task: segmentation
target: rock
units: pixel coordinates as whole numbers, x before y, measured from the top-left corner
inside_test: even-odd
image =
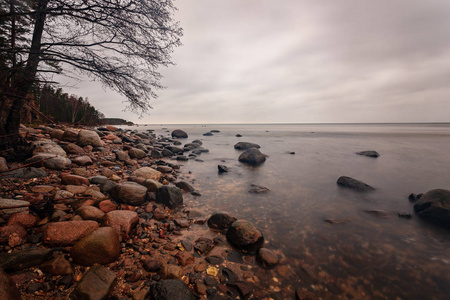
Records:
[[[266,155],[262,154],[258,149],[254,148],[251,148],[246,150],[239,156],[238,161],[253,165],[257,165],[263,163],[266,159]]]
[[[162,265],[162,264],[159,260],[153,259],[148,259],[144,261],[143,264],[144,269],[149,272],[158,272],[160,269]]]
[[[100,175],[96,175],[98,176],[94,176],[89,178],[89,182],[92,184],[104,184],[108,179],[108,177]],[[110,174],[113,175],[113,174],[114,173]]]
[[[101,300],[108,299],[117,281],[117,277],[114,272],[110,271],[108,268],[101,266],[93,266],[85,273],[73,291],[70,295],[70,299],[79,300],[89,299],[90,300]]]
[[[229,170],[227,166],[223,165],[218,165],[218,169],[219,173],[221,173],[228,172]]]
[[[164,155],[160,151],[153,149],[150,154],[151,157],[157,159],[164,157],[162,156]],[[174,154],[169,151],[171,154],[170,156],[170,154],[165,157],[169,157],[173,155]]]
[[[9,253],[0,253],[0,268],[6,271],[11,272],[19,271],[25,269],[39,265],[40,265],[46,261],[51,257],[52,253],[52,249],[34,248],[30,248],[32,249],[20,250]]]
[[[54,186],[46,185],[37,185],[30,188],[33,193],[48,193],[52,192],[55,188]]]
[[[253,224],[245,220],[238,220],[233,222],[229,228],[226,235],[228,241],[234,246],[239,249],[250,251],[255,251],[259,249],[262,245],[264,241],[263,235],[261,233]]]
[[[171,151],[167,149],[163,149],[162,152],[161,151],[163,157],[170,157],[174,156],[174,153]]]
[[[97,222],[101,222],[105,214],[103,211],[96,207],[92,206],[84,205],[86,206],[82,206],[75,211],[75,214],[80,216],[84,220],[92,220]]]
[[[139,221],[139,217],[137,213],[133,211],[125,210],[113,210],[115,211],[108,212],[105,217],[103,223],[104,226],[109,226],[115,229],[117,233],[123,240],[127,239],[134,228],[135,228]]]
[[[74,270],[70,262],[66,259],[64,255],[59,255],[49,261],[48,261],[44,263],[39,267],[43,272],[54,275],[66,275],[74,273]]]
[[[117,208],[116,204],[115,204],[110,200],[103,200],[105,201],[101,201],[98,205],[100,210],[101,210],[105,213],[107,213],[116,210]]]
[[[189,288],[185,283],[180,280],[174,279],[167,279],[169,280],[164,280],[151,284],[150,289],[150,299],[153,300],[195,300],[196,298]]]
[[[130,158],[127,152],[123,151],[118,151],[114,154],[116,155],[116,159],[120,161],[126,161],[130,159]]]
[[[50,137],[56,139],[61,140],[63,139],[64,131],[59,129],[53,129],[50,133]]]
[[[65,169],[69,167],[71,163],[71,160],[65,157],[52,154],[48,153],[36,153],[34,156],[26,160],[26,163],[30,163],[28,164],[34,163],[33,165],[37,167],[39,167],[43,166],[48,169],[55,170],[60,170]]]
[[[44,170],[33,167],[25,167],[27,168],[22,168],[2,173],[2,179],[11,178],[16,178],[29,179],[34,178],[45,177],[48,175],[47,174]]]
[[[374,188],[367,184],[361,181],[354,179],[350,177],[345,176],[341,176],[337,181],[337,184],[341,186],[351,188],[360,191],[369,191],[374,190]]]
[[[249,297],[254,288],[254,283],[246,281],[237,281],[234,283],[227,284],[230,286],[238,290],[239,292],[243,297],[243,299],[247,299],[248,295]]]
[[[106,198],[106,196],[99,191],[93,188],[90,188],[86,190],[83,195],[85,196],[89,196],[94,199],[98,200],[102,200]]]
[[[203,136],[211,136],[215,135],[211,132],[206,132],[208,133],[204,133]]]
[[[99,227],[98,223],[94,221],[68,221],[64,222],[60,222],[50,223],[45,226],[43,232],[43,243],[50,247],[67,246],[73,245],[77,242],[84,237],[88,235]]]
[[[174,170],[171,167],[167,166],[159,166],[157,167],[157,171],[158,171],[162,173],[170,173]]]
[[[173,146],[168,146],[165,148],[174,154],[176,154],[183,153],[183,149],[179,147]]]
[[[85,153],[84,149],[77,145],[73,143],[69,143],[71,144],[67,144],[64,148],[65,152],[69,154],[83,154]]]
[[[261,148],[258,144],[247,142],[238,142],[238,143],[234,145],[234,149],[241,150],[246,150],[252,148],[257,148],[257,149]]]
[[[106,128],[108,130],[114,132],[120,130],[116,127],[111,125],[107,125]]]
[[[161,276],[165,279],[181,279],[182,275],[182,270],[179,266],[171,264],[165,264],[161,269]]]
[[[5,158],[1,157],[0,158],[0,172],[6,172],[8,169],[7,163]]]
[[[134,176],[138,177],[142,177],[146,179],[151,179],[157,181],[158,181],[161,179],[162,175],[162,173],[150,167],[143,167],[134,171],[131,175]]]
[[[265,187],[252,184],[251,187],[252,187],[249,191],[250,193],[254,193],[258,194],[262,193],[266,193],[270,191],[269,189]]]
[[[156,192],[157,189],[163,185],[159,182],[151,179],[145,179],[141,184],[147,188],[148,192]]]
[[[88,179],[84,177],[76,175],[72,175],[65,173],[61,173],[60,176],[61,180],[61,184],[66,185],[85,185],[89,186],[90,184]]]
[[[34,155],[38,153],[45,153],[65,157],[67,156],[66,151],[65,151],[57,144],[52,141],[48,140],[41,140],[43,141],[38,141],[32,142],[32,146],[34,147],[33,154]]]
[[[88,165],[92,165],[93,163],[92,159],[88,156],[80,156],[73,159],[72,160],[73,163],[79,165],[84,166]]]
[[[265,248],[260,248],[256,256],[257,261],[261,263],[262,264],[264,268],[272,268],[279,264],[279,259],[278,255],[274,252],[270,250]]]
[[[95,131],[87,130],[81,130],[78,135],[77,144],[81,146],[85,146],[90,145],[94,147],[100,147],[104,146],[99,136]]]
[[[102,193],[109,193],[112,188],[116,185],[115,182],[111,180],[108,180],[99,186]],[[111,178],[115,179],[114,178],[113,175]]]
[[[11,215],[15,213],[26,212],[28,212],[29,208],[28,208],[31,204],[30,202],[21,200],[10,199],[6,199],[0,198],[0,212],[2,216],[7,215]]]
[[[134,148],[133,148],[129,150],[128,153],[131,158],[135,158],[140,159],[145,158],[147,156],[146,152],[140,149]]]
[[[421,193],[417,195],[413,193],[411,193],[408,197],[409,201],[414,203],[415,202],[419,200],[420,200],[420,198],[424,195]]]
[[[177,130],[172,131],[171,136],[174,138],[188,138],[188,134],[184,131],[179,129],[175,129]]]
[[[374,151],[360,151],[362,152],[358,152],[355,154],[371,157],[376,158],[380,156],[378,152]]]
[[[189,159],[189,158],[183,155],[178,155],[176,159],[179,161],[188,161]]]
[[[161,203],[172,209],[183,204],[183,197],[181,191],[178,187],[170,186],[162,186],[157,189],[156,194],[156,201],[157,203]]]
[[[0,243],[6,243],[12,248],[17,246],[22,245],[26,242],[27,234],[27,232],[25,228],[19,225],[9,225],[1,227],[0,228]]]
[[[7,225],[18,225],[26,229],[34,228],[36,224],[39,220],[39,218],[31,214],[27,213],[16,213],[12,215],[11,215],[8,221]]]
[[[186,192],[192,192],[196,190],[188,183],[184,181],[180,181],[176,183],[176,186]]]
[[[450,191],[442,189],[435,189],[427,192],[414,204],[414,211],[421,217],[429,221],[445,227],[450,227]]]
[[[304,288],[297,288],[295,294],[295,300],[313,300],[318,299],[313,293]]]
[[[234,135],[237,137],[243,137],[241,136],[243,135],[239,134]]]
[[[126,204],[130,205],[137,206],[144,204],[148,199],[147,192],[147,188],[134,182],[122,182],[124,183],[117,184],[109,191],[111,196],[115,201]]]
[[[163,207],[157,207],[154,211],[153,213],[156,220],[163,220],[167,218],[168,217],[168,213],[165,211]]]
[[[194,257],[192,254],[185,251],[181,251],[183,252],[180,252],[175,256],[178,261],[178,263],[182,266],[186,266],[190,264],[194,263]]]
[[[74,129],[68,129],[66,130],[65,130],[61,139],[65,141],[74,142],[76,142],[78,139],[78,131]]]
[[[0,294],[2,299],[7,300],[17,300],[22,299],[20,294],[15,283],[11,277],[7,274],[0,268]]]
[[[207,258],[206,256],[206,261],[211,264],[214,265],[219,265],[223,263],[224,259],[222,257],[218,256],[208,256]]]
[[[216,230],[225,230],[229,228],[233,222],[237,220],[234,216],[227,212],[221,211],[217,211],[219,212],[214,212],[210,217],[207,222],[209,227]]]

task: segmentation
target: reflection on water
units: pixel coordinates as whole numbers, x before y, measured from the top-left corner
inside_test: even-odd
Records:
[[[190,140],[201,139],[210,152],[201,154],[202,163],[193,160],[183,163],[184,179],[191,180],[203,196],[186,199],[191,206],[205,207],[211,212],[215,210],[226,210],[238,217],[250,220],[264,233],[269,248],[282,250],[286,258],[285,264],[293,267],[292,274],[283,274],[283,282],[288,292],[290,287],[303,286],[323,297],[358,298],[449,299],[450,293],[450,231],[426,223],[416,217],[407,198],[410,193],[421,193],[436,188],[450,189],[450,154],[450,128],[449,124],[427,125],[219,125],[204,127],[194,125],[166,126],[169,130],[180,128],[188,132]],[[261,144],[261,151],[269,156],[266,162],[258,167],[250,167],[237,162],[240,152],[232,148],[239,140]],[[357,178],[375,187],[375,192],[359,193],[338,187],[335,180],[342,175]],[[252,183],[269,188],[270,193],[252,194],[248,192]],[[356,155],[355,151],[376,150],[382,155],[376,159]],[[231,170],[223,175],[217,172],[217,164],[226,164]],[[162,127],[152,126],[156,134],[168,135]],[[208,137],[201,134],[216,128],[221,132]],[[398,217],[397,212],[413,214],[412,219]],[[278,270],[272,270],[273,275],[280,275]],[[239,133],[243,138],[234,137]]]

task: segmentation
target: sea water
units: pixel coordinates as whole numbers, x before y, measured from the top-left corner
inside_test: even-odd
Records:
[[[178,163],[182,165],[182,178],[192,183],[202,196],[187,198],[187,204],[211,212],[218,210],[228,211],[240,219],[246,219],[254,223],[264,234],[266,241],[265,247],[282,252],[288,261],[308,267],[311,284],[323,285],[327,295],[343,298],[351,297],[421,299],[450,299],[450,231],[428,223],[415,215],[407,196],[411,193],[423,193],[435,188],[450,189],[450,124],[253,124],[213,125],[158,125],[131,127],[140,131],[153,130],[156,135],[169,136],[173,129],[183,129],[190,137],[181,141],[185,144],[199,138],[210,152],[201,154],[198,159]],[[261,147],[260,151],[268,156],[266,162],[259,166],[249,166],[238,161],[241,152],[232,147],[239,141],[258,143]],[[363,193],[338,186],[335,181],[342,175],[353,177],[375,187],[373,192]],[[356,155],[356,151],[375,150],[381,155],[377,158]],[[259,194],[249,193],[252,184],[266,187],[271,191]],[[302,278],[292,276],[285,284],[302,285]],[[218,173],[218,164],[227,166],[230,172]],[[397,213],[411,214],[412,218],[400,218]],[[212,136],[203,136],[211,130],[219,130]]]

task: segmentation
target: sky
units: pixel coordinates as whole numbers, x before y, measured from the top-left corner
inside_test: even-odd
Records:
[[[159,98],[151,100],[152,110],[142,116],[125,110],[127,105],[124,97],[112,91],[105,91],[97,82],[83,82],[75,88],[63,88],[67,92],[90,98],[89,102],[108,117],[117,117],[144,124],[253,123],[324,123],[407,122],[450,122],[450,0],[413,1],[409,0],[379,0],[375,1],[347,0],[332,1],[326,0],[173,0],[178,9],[174,17],[184,30],[183,45],[175,49],[171,59],[177,65],[159,69],[164,77],[161,82],[167,89],[157,91]]]

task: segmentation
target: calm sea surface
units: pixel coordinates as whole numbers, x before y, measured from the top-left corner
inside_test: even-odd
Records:
[[[182,163],[183,178],[191,183],[203,196],[186,199],[189,205],[202,208],[209,212],[225,209],[239,218],[252,221],[263,233],[268,242],[265,247],[281,251],[294,266],[307,266],[312,283],[325,285],[326,294],[342,298],[353,297],[357,298],[450,299],[450,231],[427,223],[415,216],[407,195],[411,193],[422,193],[435,188],[450,189],[450,124],[379,124],[357,125],[284,125],[265,124],[261,125],[149,125],[128,128],[142,131],[153,129],[155,134],[168,136],[173,129],[184,129],[190,136],[183,144],[199,138],[210,152],[199,155],[203,162],[192,160]],[[256,168],[238,162],[239,152],[232,147],[240,141],[257,143],[268,157],[265,163]],[[377,188],[374,192],[360,193],[337,186],[336,181],[342,174],[358,179]],[[263,194],[248,193],[252,183],[269,188],[270,192]],[[354,154],[364,150],[377,150],[381,157],[371,158]],[[231,169],[228,173],[218,174],[217,164],[223,164]],[[302,284],[301,276],[292,276],[288,284]],[[412,214],[412,219],[397,217],[398,212]],[[220,130],[212,136],[202,136],[210,130]],[[328,223],[329,219],[341,224]]]

